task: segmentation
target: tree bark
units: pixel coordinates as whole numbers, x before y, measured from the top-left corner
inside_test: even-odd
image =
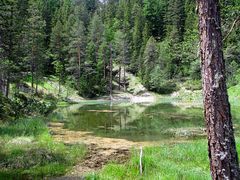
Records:
[[[208,150],[209,154],[211,175],[213,180],[222,179],[240,179],[238,160],[236,149],[235,141],[229,102],[227,92],[225,72],[225,67],[222,48],[222,40],[220,16],[219,1],[217,0],[198,0],[199,27],[200,39],[200,50],[202,70],[204,105],[204,115],[207,128],[208,142]]]
[[[36,96],[38,93],[38,75],[36,71],[36,79],[35,92]]]
[[[8,73],[6,81],[6,86],[5,95],[8,99],[9,96],[10,84],[9,80],[10,82],[9,78],[9,74]]]
[[[77,52],[78,50],[78,89],[80,87],[80,83],[81,71],[81,51],[79,46]]]
[[[124,92],[126,92],[126,66],[125,63],[123,68],[124,74],[124,78],[123,76],[124,82]]]
[[[0,90],[3,95],[5,94],[5,89],[4,91],[5,87],[5,83],[4,80],[5,82],[3,73],[0,73]]]
[[[104,79],[106,79],[106,61],[105,52],[102,53],[104,53],[103,57],[104,69]]]
[[[109,82],[110,94],[110,98],[112,101],[112,46],[110,43],[110,75]]]
[[[119,65],[119,81],[118,79],[119,87],[118,87],[120,91],[121,87],[121,65]]]

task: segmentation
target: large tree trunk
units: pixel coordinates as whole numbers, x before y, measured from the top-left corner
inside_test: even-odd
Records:
[[[208,147],[211,173],[212,179],[240,179],[238,160],[236,149],[231,115],[230,110],[230,106],[227,93],[224,59],[223,58],[221,28],[220,17],[219,0],[198,0],[199,25],[200,37],[200,47],[202,71],[204,103],[204,115],[207,127],[208,143]]]

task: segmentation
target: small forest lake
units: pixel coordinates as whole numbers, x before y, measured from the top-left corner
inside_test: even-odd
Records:
[[[195,107],[193,103],[187,106],[183,105],[174,105],[174,102],[159,101],[158,103],[147,104],[124,102],[96,101],[88,101],[81,103],[59,108],[50,116],[52,127],[59,127],[57,130],[53,128],[53,135],[57,136],[58,140],[73,142],[81,142],[81,137],[85,137],[85,140],[88,141],[90,137],[98,137],[94,141],[100,140],[101,138],[120,139],[136,143],[157,143],[161,142],[166,143],[170,142],[194,140],[195,139],[205,138],[205,126],[203,116],[203,111],[202,107]],[[235,136],[239,136],[240,123],[239,106],[235,105],[231,108],[235,132]],[[69,131],[70,137],[64,136],[65,131]],[[70,140],[74,137],[73,141]]]

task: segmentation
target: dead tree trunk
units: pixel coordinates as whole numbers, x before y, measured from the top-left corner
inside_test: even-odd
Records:
[[[230,106],[227,93],[225,70],[222,47],[222,39],[220,17],[219,0],[198,0],[199,27],[200,35],[200,49],[202,70],[204,105],[204,115],[207,128],[208,142],[208,148],[210,163],[211,175],[213,180],[232,179],[240,179],[238,160],[236,149],[231,115],[230,110]]]

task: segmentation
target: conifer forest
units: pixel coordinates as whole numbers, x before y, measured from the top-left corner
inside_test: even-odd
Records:
[[[240,0],[0,0],[0,180],[17,179],[123,179],[192,179],[197,180],[214,179],[227,179],[231,180],[240,179],[238,152],[240,152],[240,116],[239,112],[240,102]]]

